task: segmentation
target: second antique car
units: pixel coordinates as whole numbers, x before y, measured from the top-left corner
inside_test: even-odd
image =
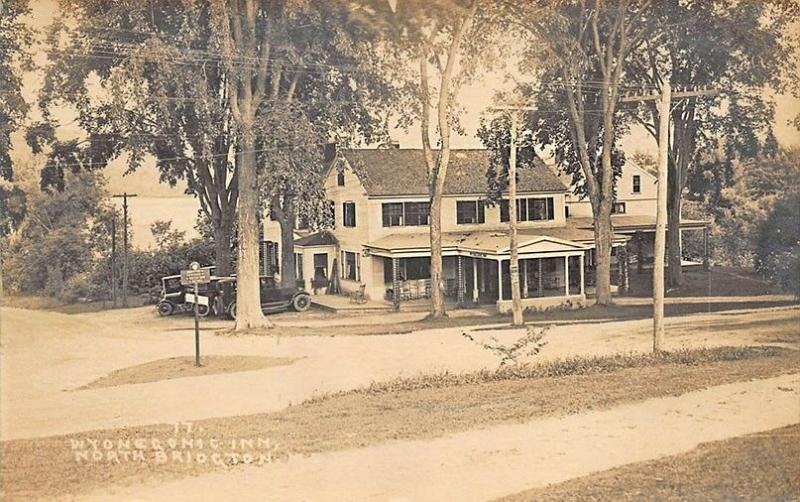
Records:
[[[261,305],[262,312],[266,314],[285,311],[291,309],[297,312],[303,312],[309,309],[311,305],[311,297],[302,287],[278,287],[273,276],[260,276],[260,283]],[[220,278],[215,284],[217,288],[214,307],[217,313],[225,313],[232,318],[236,319],[236,277]],[[226,283],[231,284],[233,287],[226,287]]]
[[[175,313],[192,311],[194,307],[194,301],[193,288],[190,286],[185,286],[181,284],[181,275],[170,275],[161,278],[162,287],[159,300],[156,306],[159,315],[164,316],[169,316]],[[212,276],[212,284],[208,285],[199,285],[198,297],[208,299],[211,295],[208,293],[215,290],[213,283],[217,278]],[[208,315],[210,311],[210,302],[207,300],[205,302],[198,305],[198,312],[201,317]],[[213,273],[216,267],[206,267]]]

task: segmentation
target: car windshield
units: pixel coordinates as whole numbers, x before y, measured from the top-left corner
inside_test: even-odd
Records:
[[[166,292],[172,292],[179,291],[181,287],[180,278],[178,277],[173,277],[167,278],[162,279],[164,288]]]

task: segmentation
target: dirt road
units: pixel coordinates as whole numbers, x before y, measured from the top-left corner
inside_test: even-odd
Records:
[[[618,466],[688,451],[701,443],[768,430],[800,422],[800,375],[786,375],[781,377],[720,386],[675,397],[653,399],[602,411],[534,421],[525,424],[505,425],[459,433],[428,441],[389,442],[372,447],[292,458],[287,462],[212,473],[156,485],[139,485],[94,493],[87,500],[169,500],[173,501],[234,500],[487,500]]]
[[[169,357],[192,355],[193,337],[190,318],[160,319],[148,308],[73,315],[5,308],[0,309],[0,382],[3,392],[0,434],[3,440],[156,423],[164,423],[274,411],[321,393],[348,389],[391,378],[445,370],[457,372],[497,366],[498,361],[493,355],[461,336],[462,328],[427,330],[402,335],[318,337],[238,337],[214,336],[213,329],[226,325],[215,322],[206,323],[200,346],[202,354],[274,356],[295,359],[293,364],[254,371],[201,376],[113,387],[74,391],[114,370]],[[779,341],[770,338],[774,332],[798,326],[800,309],[792,307],[740,313],[732,312],[668,318],[668,347],[752,344]],[[554,358],[574,354],[593,354],[650,349],[650,320],[614,322],[574,323],[552,328],[540,358]],[[518,330],[476,331],[476,336],[493,336],[511,343],[521,334]]]

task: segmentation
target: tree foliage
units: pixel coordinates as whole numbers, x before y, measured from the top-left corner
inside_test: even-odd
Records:
[[[11,133],[19,127],[26,116],[29,107],[22,95],[22,73],[31,67],[30,49],[33,39],[33,32],[21,19],[30,12],[28,0],[4,0],[0,5],[0,179],[11,180],[13,172],[10,154],[11,148]]]
[[[28,207],[26,216],[15,233],[8,241],[8,248],[3,265],[3,276],[9,289],[24,292],[44,292],[53,296],[60,295],[64,286],[74,277],[89,270],[95,256],[102,251],[102,240],[96,235],[103,232],[105,216],[113,210],[104,200],[105,188],[103,179],[90,172],[66,173],[63,191],[37,190],[26,193]]]
[[[765,90],[785,92],[797,84],[792,77],[796,62],[797,40],[787,28],[797,22],[800,11],[796,3],[777,1],[760,2],[750,1],[733,2],[699,0],[683,1],[672,0],[654,3],[646,13],[652,34],[633,54],[627,77],[628,83],[659,91],[664,80],[669,79],[673,88],[682,89],[713,88],[720,90],[720,99],[701,97],[674,100],[670,114],[672,129],[669,147],[669,273],[671,285],[678,286],[681,282],[679,227],[683,192],[688,183],[690,192],[701,196],[710,190],[716,192],[733,182],[731,164],[734,158],[752,158],[761,153],[774,155],[777,145],[772,131],[774,120],[774,101]],[[637,107],[639,121],[656,138],[659,113],[655,101],[643,101]],[[704,162],[703,152],[723,151],[722,162]]]
[[[792,293],[796,298],[800,298],[800,190],[783,196],[774,203],[768,216],[759,229],[756,252],[755,263],[756,270],[778,287],[788,293]]]

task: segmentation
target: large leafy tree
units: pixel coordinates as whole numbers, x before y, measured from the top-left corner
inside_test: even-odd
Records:
[[[45,121],[29,131],[29,142],[36,151],[48,151],[49,159],[42,174],[42,186],[63,187],[64,172],[101,168],[124,153],[128,170],[133,171],[154,157],[162,181],[174,185],[183,179],[213,226],[217,272],[224,276],[231,271],[231,230],[238,198],[238,178],[235,167],[238,139],[228,107],[228,73],[213,52],[216,48],[210,28],[210,12],[206,2],[122,2],[61,0],[61,15],[49,34],[49,60],[40,102]],[[66,106],[74,107],[84,136],[60,141],[55,133],[58,125],[51,115],[53,108]]]
[[[348,6],[342,2],[325,3],[285,0],[264,1],[250,0],[212,1],[212,24],[216,39],[221,47],[222,60],[229,73],[228,88],[229,106],[240,138],[238,164],[240,203],[238,215],[239,231],[239,259],[237,265],[237,330],[265,324],[258,302],[257,218],[259,188],[258,167],[260,162],[272,171],[271,154],[283,148],[279,145],[259,151],[258,145],[282,139],[275,125],[296,102],[302,103],[301,110],[308,119],[333,127],[327,132],[332,136],[344,130],[364,132],[364,121],[352,119],[369,117],[359,106],[359,100],[371,95],[375,88],[353,75],[355,65],[364,48],[369,48],[369,40],[361,40],[359,34],[369,32],[339,30],[348,19]],[[292,204],[298,194],[290,192],[279,194],[280,200],[271,203],[284,229],[294,224],[294,219],[285,204]],[[285,280],[294,275],[293,259],[293,244],[288,231],[283,231]],[[323,146],[306,143],[286,146],[297,155]],[[296,176],[288,176],[294,180],[282,186],[290,190],[300,184]],[[276,165],[292,166],[297,164],[283,162]]]
[[[57,187],[66,170],[96,169],[125,152],[129,169],[136,169],[150,156],[155,157],[163,182],[185,180],[214,229],[219,274],[229,270],[231,233],[236,219],[238,223],[237,296],[237,329],[265,325],[258,301],[258,222],[262,184],[278,178],[298,183],[305,182],[302,169],[276,174],[287,166],[282,152],[317,152],[322,135],[332,139],[354,134],[369,136],[374,120],[366,104],[382,87],[373,80],[356,79],[351,64],[369,42],[359,45],[359,32],[349,39],[337,30],[346,12],[345,5],[296,1],[239,1],[135,2],[82,1],[62,0],[65,19],[56,24],[50,38],[52,62],[47,75],[43,103],[46,120],[49,107],[66,102],[75,107],[86,135],[69,141],[58,141],[50,119],[29,138],[32,145],[51,154],[42,180]],[[315,137],[304,137],[290,130],[295,122],[280,122],[296,111],[315,126]],[[294,198],[271,192],[281,204]],[[290,227],[294,222],[289,215],[281,221]],[[291,241],[282,246],[285,251],[293,249]],[[288,182],[278,185],[282,190],[292,185]]]
[[[11,154],[11,134],[19,127],[26,116],[29,107],[21,93],[22,88],[21,84],[22,72],[31,67],[31,61],[29,49],[32,43],[32,32],[21,19],[30,12],[28,0],[6,0],[0,3],[0,236],[5,236],[19,224],[24,213],[24,194],[9,183],[13,177],[13,172]]]
[[[98,242],[93,236],[98,223],[102,224],[102,215],[110,209],[104,201],[106,194],[103,179],[90,172],[68,173],[65,177],[63,190],[42,190],[34,185],[24,188],[27,196],[28,209],[25,217],[8,243],[9,251],[4,270],[8,285],[18,291],[39,293],[43,291],[54,296],[60,295],[64,286],[74,277],[89,270],[94,256],[104,250],[97,246]]]
[[[775,143],[772,131],[774,120],[774,104],[765,91],[767,86],[779,92],[787,90],[796,67],[797,40],[786,27],[796,24],[800,10],[796,3],[777,1],[743,1],[737,2],[698,0],[683,1],[669,0],[654,3],[647,13],[653,35],[638,46],[627,69],[628,84],[658,90],[666,78],[677,89],[717,88],[723,101],[702,97],[675,100],[670,110],[671,134],[669,141],[668,282],[673,287],[682,283],[680,232],[681,202],[687,183],[699,197],[719,195],[719,189],[732,182],[732,162],[734,158],[751,158],[760,152],[774,153]],[[639,107],[639,120],[655,138],[658,133],[659,111],[655,101],[643,101]],[[722,157],[712,156],[709,162],[703,162],[703,153],[722,151]]]
[[[364,140],[370,142],[386,139],[386,123],[383,113],[391,107],[393,90],[378,66],[377,55],[371,45],[378,35],[372,29],[352,21],[346,2],[288,2],[278,9],[272,33],[267,34],[271,41],[270,57],[274,59],[268,78],[269,95],[256,114],[255,130],[260,184],[266,207],[281,227],[281,282],[288,287],[295,284],[294,230],[298,217],[319,225],[330,220],[325,209],[319,219],[316,213],[324,207],[324,147],[329,144],[345,146]]]
[[[460,86],[475,76],[478,70],[494,63],[498,48],[492,35],[499,26],[496,21],[499,13],[493,3],[482,0],[405,0],[401,2],[363,1],[355,11],[382,36],[383,71],[401,87],[401,126],[417,121],[420,125],[421,139],[427,170],[427,181],[430,200],[431,294],[431,317],[446,316],[442,267],[442,247],[441,224],[443,191],[450,157],[450,138],[452,130],[459,127],[458,118],[459,104],[457,93]],[[433,132],[438,132],[438,141],[432,141]],[[413,69],[409,67],[409,62],[415,62]]]
[[[542,10],[548,2],[507,2],[511,17],[527,36],[528,57],[523,61],[523,68],[536,83],[531,87],[521,89],[522,94],[531,97],[540,112],[528,115],[539,146],[552,149],[557,164],[566,172],[571,173],[581,192],[585,193],[591,204],[594,217],[597,303],[603,305],[611,302],[610,273],[612,238],[611,210],[615,195],[614,182],[620,160],[617,143],[624,130],[619,112],[619,99],[624,87],[622,80],[628,56],[642,41],[645,34],[642,15],[648,4],[647,0],[583,1],[559,3],[542,16]],[[528,61],[538,61],[536,65],[530,65]]]

